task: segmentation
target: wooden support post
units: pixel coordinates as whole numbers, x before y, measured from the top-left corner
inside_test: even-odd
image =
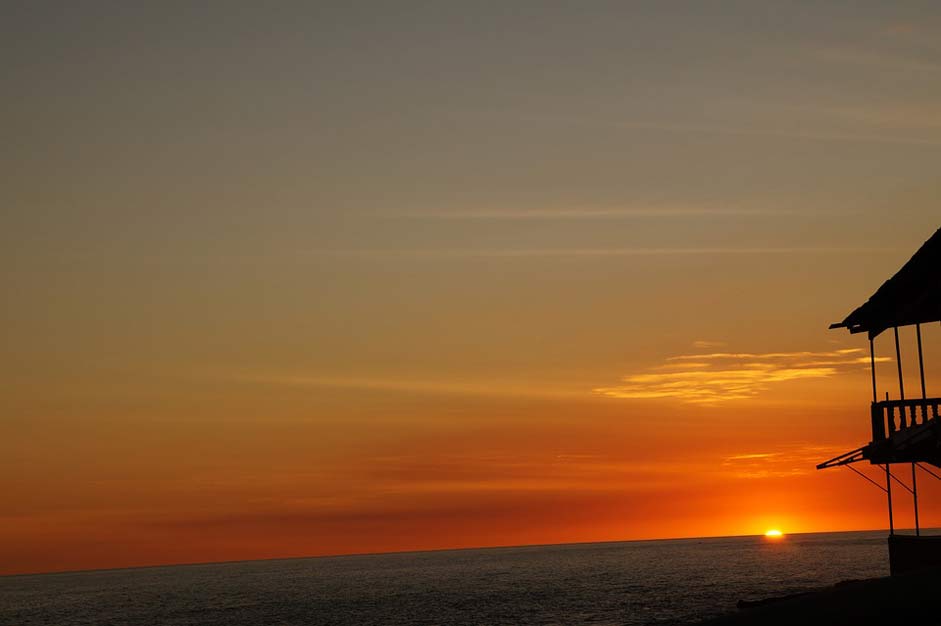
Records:
[[[916,477],[916,465],[913,461],[911,464],[912,478],[912,490],[914,509],[915,532],[916,536],[920,536],[919,512],[918,505],[918,497]]]
[[[904,389],[904,383],[900,351],[900,345],[898,327],[896,325],[894,332],[898,375],[899,381],[900,399],[905,400]],[[918,504],[916,476],[914,463],[911,463],[913,484],[912,490],[914,511],[914,516],[916,536],[920,536],[920,530]],[[902,427],[906,424],[905,410],[905,405],[900,406]],[[910,421],[911,426],[915,426],[916,410],[913,406]],[[919,341],[919,354],[921,350]]]
[[[919,365],[920,377],[922,396],[923,400],[927,398],[926,389],[923,357],[922,340],[920,324],[916,324],[916,331]]]
[[[927,399],[923,358],[923,353],[920,324],[916,324],[916,331],[919,365],[920,379],[922,395],[922,400]],[[916,537],[920,535],[919,517],[917,493],[917,488],[915,468],[915,463],[912,463],[913,494],[914,501],[915,523]],[[922,417],[923,423],[927,423],[929,417],[927,403],[922,408]]]
[[[898,327],[894,327],[895,346],[896,352],[898,375],[899,381],[900,397],[901,401],[905,399],[904,390],[904,385],[900,351]]]

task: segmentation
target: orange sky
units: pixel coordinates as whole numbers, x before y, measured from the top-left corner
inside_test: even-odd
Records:
[[[873,2],[806,10],[732,2],[723,13],[697,3],[553,7],[524,1],[511,10],[484,6],[292,7],[276,13],[250,2],[177,11],[157,6],[116,11],[93,2],[67,8],[17,7],[0,24],[10,51],[0,62],[16,96],[3,105],[9,150],[0,159],[11,179],[0,188],[0,272],[5,295],[0,317],[0,573],[395,550],[754,533],[879,528],[887,524],[883,494],[845,469],[815,472],[815,463],[868,441],[870,388],[865,338],[825,329],[867,298],[938,227],[941,88],[937,80],[939,12]],[[941,484],[922,475],[922,525],[941,525]],[[924,329],[930,396],[941,379],[941,328]],[[880,391],[895,394],[894,349],[880,337]],[[907,389],[917,389],[913,331],[903,329]],[[897,490],[897,524],[910,525],[910,500]]]
[[[10,572],[393,550],[754,533],[774,527],[790,532],[884,527],[886,520],[883,494],[845,469],[816,473],[813,464],[867,441],[868,374],[862,366],[840,364],[834,376],[759,383],[761,391],[743,399],[695,404],[674,397],[645,400],[609,398],[587,389],[570,397],[554,386],[545,397],[457,390],[335,389],[317,384],[246,383],[202,391],[171,411],[116,402],[93,420],[75,421],[63,415],[49,417],[40,429],[30,420],[6,424],[4,459],[12,467],[30,467],[30,473],[6,474],[7,512],[0,527],[4,568]],[[935,525],[941,514],[941,488],[922,474],[922,524]],[[897,525],[910,524],[910,503],[896,490]],[[936,328],[925,331],[927,354],[941,354]],[[894,391],[889,363],[879,384]],[[800,355],[800,362],[821,362],[834,357]],[[713,390],[716,378],[695,383]]]

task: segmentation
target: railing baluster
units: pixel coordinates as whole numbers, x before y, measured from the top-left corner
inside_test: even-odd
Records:
[[[934,420],[941,421],[941,398],[932,398],[928,399],[888,400],[872,403],[872,412],[873,442],[890,437],[894,434],[918,426],[922,426]]]

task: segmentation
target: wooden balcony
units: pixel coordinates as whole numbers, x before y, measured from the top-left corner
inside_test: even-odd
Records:
[[[891,438],[896,434],[927,423],[938,420],[941,398],[927,398],[929,399],[889,400],[872,403],[871,408],[872,430],[872,443],[880,442]]]

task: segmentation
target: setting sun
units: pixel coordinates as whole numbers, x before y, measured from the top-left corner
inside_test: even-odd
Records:
[[[765,537],[775,539],[783,537],[783,533],[777,529],[770,529],[765,532]]]

